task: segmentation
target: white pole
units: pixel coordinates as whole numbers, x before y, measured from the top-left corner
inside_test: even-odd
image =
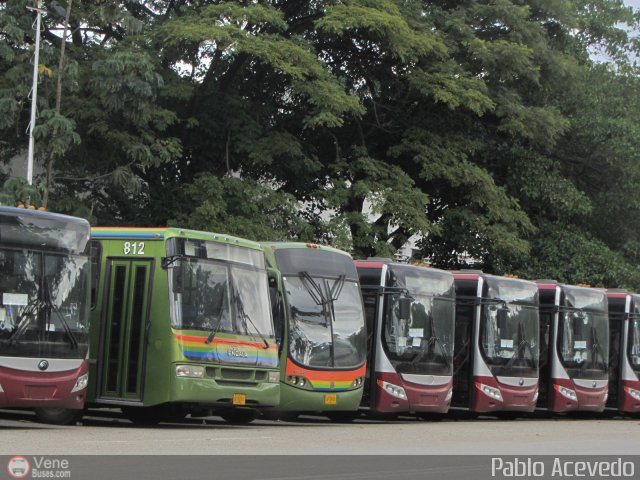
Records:
[[[39,51],[40,43],[41,17],[42,12],[41,7],[42,0],[36,0],[36,8],[31,10],[36,10],[36,34],[34,60],[33,73],[31,112],[29,131],[28,157],[27,162],[27,180],[29,185],[31,185],[33,180],[33,168],[34,146],[33,130],[34,130],[36,119],[37,94],[38,82]]]

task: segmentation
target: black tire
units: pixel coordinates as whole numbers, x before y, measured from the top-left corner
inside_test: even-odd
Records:
[[[120,408],[124,416],[133,423],[139,425],[156,425],[161,422],[169,420],[171,411],[166,405],[157,405],[159,406],[143,407],[130,407],[124,406]]]
[[[339,423],[349,423],[360,417],[360,411],[336,411],[334,412],[325,412],[325,414],[332,422]]]
[[[82,417],[84,412],[83,410],[59,408],[36,408],[35,413],[38,420],[43,423],[57,425],[75,425]]]
[[[284,421],[289,422],[294,421],[298,418],[299,414],[298,412],[280,411],[267,411],[262,414],[263,418],[267,420],[280,421]]]
[[[236,425],[245,425],[250,423],[254,421],[258,416],[258,412],[254,410],[234,410],[218,414],[226,421],[231,424]]]
[[[429,422],[439,422],[444,420],[445,418],[445,414],[441,413],[427,412],[418,412],[417,414],[416,412],[416,417]]]

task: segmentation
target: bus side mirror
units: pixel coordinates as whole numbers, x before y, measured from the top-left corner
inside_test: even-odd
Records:
[[[502,331],[506,330],[508,321],[508,315],[509,311],[508,308],[504,307],[503,308],[499,308],[497,311],[497,324],[498,328]]]
[[[400,297],[398,302],[399,310],[399,320],[406,320],[410,319],[411,313],[411,306],[412,302],[410,298],[406,297]]]

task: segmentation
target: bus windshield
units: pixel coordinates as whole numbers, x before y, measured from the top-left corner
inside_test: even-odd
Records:
[[[358,283],[342,276],[335,278],[317,277],[304,272],[297,276],[282,277],[288,305],[289,329],[290,335],[289,346],[291,358],[302,365],[319,368],[351,368],[360,366],[364,363],[366,352],[365,320]]]
[[[499,376],[520,376],[533,377],[537,376],[539,357],[539,321],[537,293],[537,288],[535,284],[516,280],[490,277],[486,279],[488,295],[483,301],[482,318],[480,326],[480,344],[483,355],[493,374]]]
[[[88,324],[90,265],[88,257],[83,255],[65,255],[30,250],[4,249],[0,250],[0,335],[0,355],[9,356],[57,358],[85,358],[88,350]]]
[[[412,374],[453,375],[453,357],[455,312],[453,276],[440,271],[423,268],[394,266],[389,273],[389,288],[405,291],[387,295],[385,314],[383,321],[383,343],[387,356],[398,373]],[[411,297],[410,319],[399,319],[399,304],[401,297],[407,294]]]
[[[580,288],[565,287],[564,301],[560,308],[560,320],[558,328],[558,342],[557,346],[561,362],[571,378],[602,379],[608,379],[609,334],[606,295],[602,292]]]
[[[241,335],[274,337],[273,328],[269,304],[268,285],[266,271],[249,265],[233,264],[227,262],[183,257],[176,268],[169,270],[172,288],[172,325],[173,329],[202,330],[216,333],[220,332]]]

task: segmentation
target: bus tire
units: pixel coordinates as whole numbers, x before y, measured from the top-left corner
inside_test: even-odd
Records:
[[[82,418],[84,411],[77,409],[55,408],[36,408],[35,413],[38,420],[43,423],[58,425],[74,425]]]
[[[258,412],[254,410],[234,410],[218,414],[227,422],[234,425],[243,425],[248,424],[254,421],[258,417]]]
[[[325,412],[325,414],[332,422],[339,423],[350,423],[360,417],[360,411],[335,411],[333,412]]]
[[[147,407],[131,407],[125,406],[121,407],[121,411],[126,418],[133,423],[139,425],[156,425],[159,423],[167,420],[169,416],[169,409],[162,405],[157,406]]]

